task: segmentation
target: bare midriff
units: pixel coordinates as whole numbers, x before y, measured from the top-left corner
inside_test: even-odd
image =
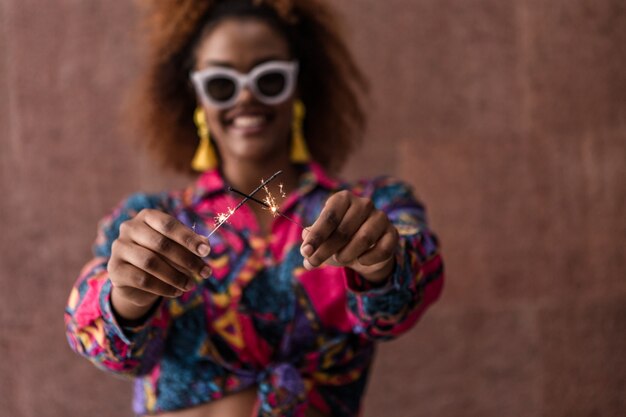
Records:
[[[221,399],[188,409],[163,413],[157,415],[160,417],[252,417],[256,407],[257,394],[255,388],[251,388],[237,393],[230,394]],[[310,408],[306,412],[306,417],[326,417],[316,409]]]

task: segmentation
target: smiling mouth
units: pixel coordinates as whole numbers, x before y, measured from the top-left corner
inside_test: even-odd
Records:
[[[268,113],[247,113],[247,112],[235,116],[225,121],[225,126],[230,129],[233,129],[241,134],[248,135],[255,135],[260,133],[266,129],[274,118],[272,114]]]
[[[233,127],[246,129],[253,128],[258,128],[262,127],[267,124],[268,120],[268,116],[258,115],[243,115],[234,118],[231,123]]]

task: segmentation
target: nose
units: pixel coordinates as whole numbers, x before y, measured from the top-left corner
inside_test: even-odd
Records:
[[[237,100],[238,105],[239,104],[247,104],[251,103],[255,101],[255,99],[254,95],[251,90],[250,87],[246,86],[242,88],[242,89]]]

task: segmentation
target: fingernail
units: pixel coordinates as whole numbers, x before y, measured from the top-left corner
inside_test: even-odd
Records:
[[[177,297],[181,296],[183,293],[184,292],[180,290],[176,290],[175,295],[173,296]]]
[[[205,279],[210,277],[212,271],[210,267],[205,265],[201,271],[201,276]]]
[[[210,247],[207,245],[203,243],[199,245],[197,249],[199,254],[203,257],[207,256],[208,255],[210,251]]]
[[[303,262],[303,265],[305,269],[309,271],[313,269],[315,269],[314,268],[306,258]]]
[[[307,257],[311,256],[314,252],[314,249],[312,245],[308,244],[305,245],[301,247],[301,252],[302,256]]]

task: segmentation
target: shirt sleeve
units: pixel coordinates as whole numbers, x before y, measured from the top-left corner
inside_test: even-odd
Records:
[[[371,198],[376,208],[385,212],[400,234],[399,244],[395,252],[396,263],[391,276],[383,286],[375,286],[352,270],[344,267],[345,280],[348,290],[348,307],[353,319],[355,332],[371,339],[380,340],[387,340],[399,335],[411,328],[428,307],[438,299],[443,287],[443,265],[437,238],[428,228],[424,207],[415,198],[409,186],[399,181],[388,178],[382,178],[356,187],[355,193]]]
[[[157,308],[148,320],[139,327],[121,327],[117,322],[110,303],[112,285],[107,271],[107,267],[113,241],[118,238],[120,225],[135,216],[141,209],[148,208],[166,210],[167,195],[134,194],[124,201],[107,217],[100,222],[96,241],[93,248],[95,257],[85,265],[72,289],[65,311],[66,335],[71,348],[76,352],[87,358],[99,368],[123,375],[133,376],[144,375],[150,372],[160,356],[169,318],[166,308]]]

